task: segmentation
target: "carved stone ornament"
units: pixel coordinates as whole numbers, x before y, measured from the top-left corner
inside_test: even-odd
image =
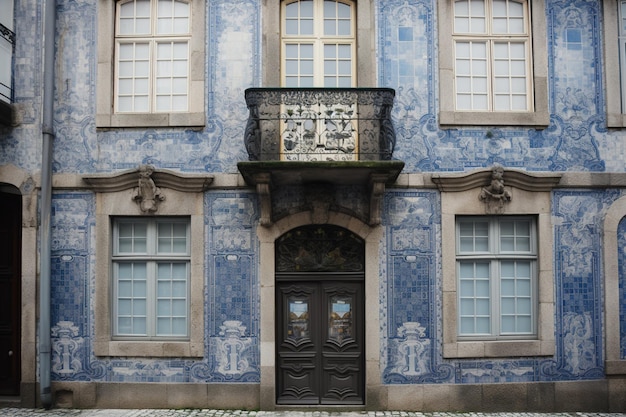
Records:
[[[483,187],[479,196],[479,200],[485,203],[486,207],[486,212],[492,214],[501,214],[504,210],[504,204],[511,201],[511,194],[505,189],[504,182],[504,168],[500,165],[497,164],[492,167],[491,178],[489,185],[487,187]]]
[[[311,222],[314,224],[324,224],[328,222],[331,205],[335,204],[334,198],[328,190],[329,186],[332,190],[332,186],[326,185],[309,185],[306,189],[306,199],[311,210]]]
[[[138,185],[135,189],[133,199],[139,206],[142,213],[147,214],[155,214],[158,210],[159,203],[165,200],[165,196],[158,187],[157,188],[152,178],[152,175],[154,171],[154,167],[150,165],[140,165],[139,170],[139,174]]]

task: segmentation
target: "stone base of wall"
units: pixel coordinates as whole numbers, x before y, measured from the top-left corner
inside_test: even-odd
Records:
[[[368,404],[363,407],[349,407],[349,409],[421,411],[425,412],[442,411],[511,412],[564,412],[569,411],[626,412],[626,378],[619,377],[601,380],[562,382],[444,385],[382,385],[368,388]],[[52,388],[55,407],[66,408],[188,408],[221,409],[260,409],[262,402],[267,409],[294,409],[298,407],[267,407],[269,400],[261,401],[261,384],[198,384],[54,382]],[[333,407],[319,408],[337,410],[342,407]],[[307,406],[308,410],[317,408]]]
[[[386,385],[388,402],[387,407],[392,410],[447,411],[510,412],[558,412],[575,411],[620,412],[626,411],[626,378],[587,381],[528,383],[471,384],[445,385]]]
[[[136,409],[155,408],[189,408],[212,409],[239,409],[250,410],[259,408],[259,384],[206,384],[184,383],[120,383],[72,382],[53,382],[52,387],[54,406],[60,408]]]

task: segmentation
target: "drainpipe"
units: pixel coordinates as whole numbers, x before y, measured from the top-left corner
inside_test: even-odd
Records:
[[[55,67],[54,62],[55,55],[56,7],[56,0],[46,0],[44,12],[44,37],[43,96],[42,136],[41,192],[40,227],[40,272],[39,351],[40,397],[42,407],[49,409],[52,403],[51,386],[51,342],[50,319],[51,242],[51,223],[52,165],[54,133],[53,128],[54,92]]]

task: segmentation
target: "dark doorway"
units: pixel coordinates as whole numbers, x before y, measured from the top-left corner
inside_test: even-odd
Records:
[[[0,395],[19,395],[20,379],[20,368],[21,290],[21,214],[22,209],[21,196],[11,187],[0,186]]]
[[[359,405],[364,404],[365,359],[364,344],[364,243],[360,238],[346,230],[335,226],[307,226],[291,231],[276,241],[276,270],[277,394],[277,403],[295,405]]]

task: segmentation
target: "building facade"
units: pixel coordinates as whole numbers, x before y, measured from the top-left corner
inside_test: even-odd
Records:
[[[626,0],[55,0],[1,0],[0,77],[0,205],[2,303],[0,394],[17,397],[23,406],[278,409],[287,408],[499,411],[626,411]]]

